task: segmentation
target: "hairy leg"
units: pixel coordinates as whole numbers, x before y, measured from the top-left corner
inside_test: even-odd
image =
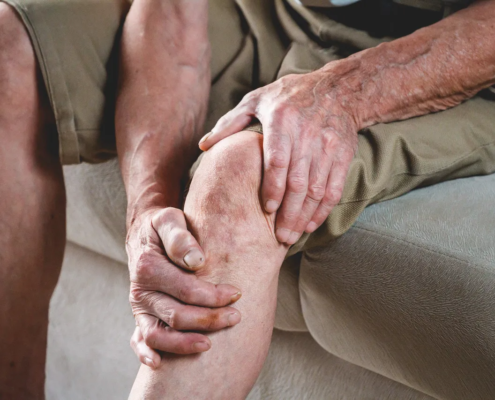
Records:
[[[191,228],[205,252],[207,267],[201,271],[202,279],[217,283],[233,284],[242,290],[243,296],[234,306],[240,310],[243,318],[239,325],[209,335],[213,345],[209,351],[193,356],[180,356],[164,355],[160,368],[154,371],[142,365],[131,394],[131,399],[244,399],[255,382],[264,362],[270,342],[276,305],[276,296],[279,270],[288,248],[279,244],[274,235],[274,216],[265,215],[261,207],[259,197],[262,169],[262,136],[252,132],[241,132],[222,141],[205,154],[192,182],[185,206],[185,213]]]
[[[35,56],[28,36],[16,13],[4,3],[0,3],[0,227],[0,399],[44,399],[44,380],[49,300],[57,281],[62,261],[65,241],[65,196],[62,172],[57,153],[55,135],[51,114],[37,70]]]

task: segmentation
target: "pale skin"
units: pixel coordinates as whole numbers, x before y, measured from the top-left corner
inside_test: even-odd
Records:
[[[375,123],[398,120],[449,108],[495,82],[495,1],[484,1],[407,37],[352,56],[306,75],[290,76],[252,93],[234,110],[222,119],[200,147],[208,151],[196,174],[182,213],[180,201],[184,176],[197,154],[209,89],[209,48],[206,31],[206,0],[161,2],[157,0],[135,0],[125,24],[121,53],[121,81],[116,118],[118,151],[129,202],[127,246],[131,279],[131,302],[138,326],[132,343],[142,362],[152,367],[142,366],[130,398],[169,398],[240,399],[246,396],[259,373],[270,342],[279,268],[289,244],[294,243],[303,231],[314,232],[338,201],[355,147],[357,130]],[[64,221],[65,196],[61,168],[52,143],[55,136],[52,116],[39,78],[34,53],[22,23],[9,7],[0,3],[0,135],[8,146],[0,146],[0,201],[3,210],[0,242],[6,250],[0,256],[1,318],[10,322],[0,330],[0,397],[15,399],[43,399],[43,386],[48,304],[60,270],[65,240]],[[242,130],[253,115],[260,119],[265,129],[263,138],[253,133],[234,134]],[[154,349],[180,354],[160,356]],[[284,127],[282,115],[293,122]]]

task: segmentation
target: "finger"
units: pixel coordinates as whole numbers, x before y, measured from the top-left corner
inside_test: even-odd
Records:
[[[188,230],[184,214],[181,210],[174,208],[166,208],[155,214],[152,220],[152,225],[162,241],[166,254],[174,264],[188,270],[196,271],[204,265],[205,256],[203,251],[192,234]]]
[[[241,313],[236,309],[231,307],[215,308],[198,307],[183,304],[171,297],[159,292],[149,292],[142,294],[139,308],[133,307],[134,310],[138,309],[144,313],[156,316],[172,328],[179,331],[191,330],[196,331],[216,331],[233,326],[239,323],[241,319]]]
[[[309,176],[309,180],[308,191],[302,207],[301,213],[297,221],[287,242],[288,246],[294,244],[299,239],[311,220],[314,214],[325,195],[326,187],[328,180],[331,164],[331,158],[324,154],[320,154],[320,156],[312,160]]]
[[[221,140],[244,129],[251,121],[255,114],[257,103],[257,95],[253,92],[244,97],[240,104],[221,118],[217,123],[213,129],[200,140],[199,145],[201,150],[205,151]]]
[[[270,124],[266,124],[264,128],[263,144],[264,160],[264,167],[262,187],[261,192],[262,202],[267,213],[272,213],[276,212],[282,202],[286,188],[288,168],[289,168],[292,144],[289,135],[280,133]]]
[[[135,317],[140,328],[146,345],[151,348],[157,350],[177,354],[191,354],[203,352],[209,350],[211,346],[210,339],[200,333],[186,332],[179,332],[167,326],[157,318],[149,315],[142,314]]]
[[[231,304],[236,301],[241,297],[241,292],[236,288],[230,285],[222,284],[215,285],[200,279],[195,275],[178,268],[161,255],[156,253],[144,253],[139,260],[131,276],[131,301],[140,302],[139,296],[146,291],[158,291],[169,295],[187,304],[208,307],[222,307]]]
[[[307,227],[305,232],[311,233],[315,231],[326,219],[330,214],[333,209],[340,201],[342,194],[348,169],[349,168],[341,164],[332,167],[327,184],[325,195]]]
[[[131,347],[142,364],[146,365],[151,368],[155,369],[159,367],[161,362],[161,357],[158,352],[155,351],[146,345],[139,326],[136,326],[135,330],[131,338],[130,343]]]
[[[279,242],[284,243],[288,240],[295,224],[300,215],[303,204],[307,194],[309,174],[309,168],[310,164],[308,158],[304,157],[293,156],[289,168],[287,176],[287,187],[282,204],[277,216],[276,225],[276,235]]]

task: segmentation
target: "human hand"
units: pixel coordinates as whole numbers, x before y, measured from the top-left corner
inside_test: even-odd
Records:
[[[309,233],[317,229],[328,216],[334,206],[340,201],[347,173],[357,146],[357,134],[359,123],[354,115],[351,92],[346,82],[353,73],[335,62],[320,70],[302,75],[289,75],[246,95],[237,107],[221,118],[211,132],[202,139],[199,147],[205,151],[224,138],[240,131],[248,125],[254,116],[263,124],[264,148],[264,174],[261,192],[263,206],[268,213],[278,212],[276,220],[276,237],[281,242],[292,246],[305,231]]]
[[[159,367],[160,355],[152,349],[179,354],[189,354],[207,351],[211,344],[207,336],[197,333],[180,331],[214,331],[238,324],[241,318],[239,311],[227,306],[238,300],[242,294],[234,287],[222,284],[216,285],[200,280],[192,272],[200,270],[205,262],[205,256],[201,248],[193,236],[188,230],[183,212],[175,208],[157,208],[145,212],[131,223],[126,243],[126,248],[128,253],[131,285],[130,294],[130,302],[138,327],[130,343],[142,363],[154,368]],[[136,338],[139,334],[139,347]]]

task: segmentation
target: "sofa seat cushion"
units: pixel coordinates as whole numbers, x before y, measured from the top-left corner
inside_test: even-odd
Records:
[[[305,252],[301,261],[299,284],[304,319],[311,334],[327,351],[353,363],[382,374],[437,398],[454,399],[491,399],[495,390],[495,246],[495,175],[453,181],[414,191],[400,198],[374,205],[366,209],[352,229],[339,239],[325,247]]]
[[[366,209],[352,229],[338,240],[323,248],[314,249],[285,263],[281,273],[276,327],[290,331],[308,331],[326,350],[346,360],[386,376],[438,398],[486,398],[482,395],[495,392],[495,319],[493,315],[495,304],[495,175],[457,180],[414,191],[397,199],[374,205]],[[104,164],[65,167],[68,202],[68,237],[70,241],[125,264],[125,195],[117,164],[114,159]],[[480,396],[473,396],[473,387]]]

